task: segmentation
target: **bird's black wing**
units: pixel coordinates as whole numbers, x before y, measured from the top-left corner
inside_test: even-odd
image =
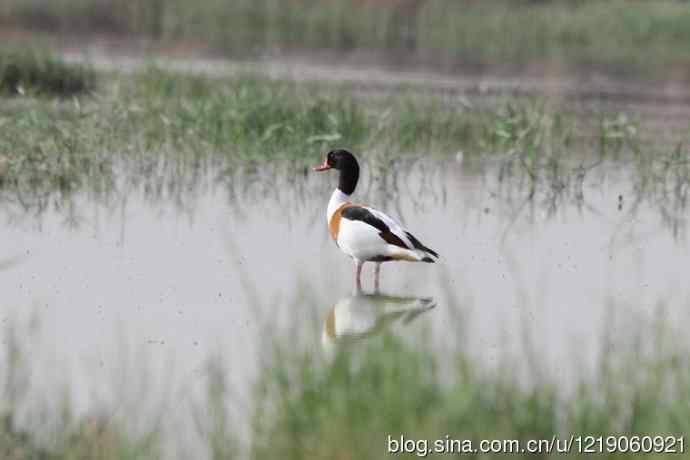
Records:
[[[385,222],[373,214],[366,208],[358,206],[347,206],[342,212],[342,217],[354,221],[361,221],[379,230],[379,236],[388,243],[405,249],[410,249],[402,239],[393,233]]]

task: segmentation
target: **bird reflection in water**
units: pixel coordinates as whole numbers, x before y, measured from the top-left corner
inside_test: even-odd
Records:
[[[360,291],[355,295],[346,297],[339,300],[328,313],[324,321],[322,336],[322,344],[325,346],[362,339],[379,333],[396,324],[406,325],[436,306],[435,300],[430,297],[404,297],[379,294],[365,294]]]

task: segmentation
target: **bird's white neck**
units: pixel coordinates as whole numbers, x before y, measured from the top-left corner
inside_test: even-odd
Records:
[[[327,211],[327,222],[330,222],[331,218],[337,209],[345,203],[350,202],[350,196],[344,193],[337,187],[332,194],[328,204]]]

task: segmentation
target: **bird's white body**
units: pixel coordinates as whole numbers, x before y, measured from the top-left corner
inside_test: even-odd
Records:
[[[330,222],[336,211],[340,207],[351,202],[350,196],[343,193],[340,189],[336,188],[333,192],[328,203],[326,216],[327,220],[327,224]]]
[[[329,228],[333,228],[334,218],[340,221],[336,233],[331,233],[339,248],[357,262],[375,261],[381,257],[385,257],[396,260],[420,261],[426,256],[422,251],[407,249],[388,243],[382,238],[378,229],[365,222],[357,220],[340,219],[335,214],[350,204],[350,197],[336,188],[330,198],[327,209],[327,221]],[[396,221],[382,212],[367,206],[360,206],[385,223],[393,234],[401,240],[409,247],[414,246],[408,237],[404,228]]]

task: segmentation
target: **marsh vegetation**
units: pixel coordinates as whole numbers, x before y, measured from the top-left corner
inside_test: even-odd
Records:
[[[19,25],[37,31],[70,35],[108,33],[115,36],[151,38],[159,42],[191,41],[230,55],[240,56],[279,53],[336,55],[350,59],[364,56],[370,61],[452,68],[479,69],[484,68],[531,69],[548,62],[552,68],[564,67],[571,71],[599,68],[625,76],[633,69],[638,77],[671,74],[687,78],[684,68],[689,58],[687,43],[690,39],[690,13],[684,1],[662,0],[658,1],[590,0],[573,2],[557,0],[544,1],[398,0],[332,0],[321,2],[302,0],[287,2],[273,0],[220,2],[216,0],[204,0],[193,5],[179,0],[134,1],[114,0],[67,0],[57,3],[38,0],[3,0],[0,4],[0,23]]]
[[[58,194],[62,199],[81,189],[107,196],[117,182],[144,186],[149,190],[174,194],[210,173],[223,180],[250,163],[285,161],[290,175],[317,160],[329,147],[345,144],[365,157],[390,159],[420,156],[466,158],[471,161],[498,164],[498,175],[524,185],[530,197],[540,190],[553,197],[580,195],[585,176],[608,161],[627,163],[637,187],[635,201],[671,194],[672,202],[682,206],[687,187],[686,150],[683,138],[654,143],[654,133],[625,113],[600,111],[587,119],[551,106],[539,97],[498,97],[493,104],[481,103],[481,94],[473,100],[429,96],[422,101],[417,93],[402,91],[371,100],[343,88],[269,80],[253,75],[223,79],[177,74],[154,67],[135,75],[101,75],[101,91],[72,97],[52,99],[53,84],[59,96],[67,83],[54,81],[53,72],[78,80],[85,87],[93,87],[95,80],[91,70],[31,51],[11,60],[25,83],[13,85],[35,94],[8,99],[0,114],[3,136],[0,140],[0,178],[5,198],[27,207],[45,207],[45,200]]]
[[[95,80],[95,72],[86,65],[67,64],[48,51],[29,48],[18,48],[0,48],[0,94],[7,95],[26,95],[30,94],[45,95],[68,96],[86,93],[94,88]]]
[[[443,303],[460,326],[439,342],[431,339],[428,324],[415,327],[409,323],[384,326],[368,337],[319,346],[308,336],[316,335],[324,316],[322,307],[294,298],[289,306],[306,318],[277,329],[265,321],[257,375],[248,412],[238,418],[237,407],[247,403],[237,396],[231,377],[234,365],[218,355],[211,355],[202,367],[199,394],[178,394],[164,389],[164,397],[154,396],[142,378],[153,378],[136,358],[128,374],[112,376],[124,385],[116,390],[123,398],[98,412],[74,413],[69,385],[38,397],[39,383],[30,358],[35,346],[27,344],[27,337],[36,338],[41,329],[35,325],[10,323],[3,330],[2,416],[3,424],[0,451],[7,459],[73,459],[186,458],[187,454],[217,459],[240,458],[273,458],[278,451],[285,458],[387,458],[386,440],[389,435],[432,441],[448,437],[478,442],[483,439],[548,439],[558,436],[610,433],[636,435],[659,433],[684,437],[690,428],[689,361],[679,333],[667,320],[661,305],[654,320],[639,323],[624,335],[605,333],[596,363],[560,362],[576,376],[565,383],[542,365],[536,349],[530,357],[506,348],[499,350],[497,366],[490,368],[469,351],[468,335],[461,319],[467,311],[466,305]],[[663,451],[642,455],[602,453],[597,458],[667,458]],[[296,342],[293,334],[307,325],[309,332]],[[137,402],[143,390],[156,404]],[[192,429],[191,435],[176,433],[180,429]],[[109,359],[130,360],[121,354]],[[382,314],[373,304],[373,314]]]
[[[412,433],[416,438],[531,439],[577,434],[687,434],[690,429],[690,365],[682,325],[687,319],[687,288],[682,269],[689,261],[686,220],[690,154],[683,138],[655,144],[632,114],[602,111],[586,120],[537,98],[500,97],[494,103],[397,93],[370,99],[345,88],[265,79],[255,74],[231,79],[184,75],[153,67],[138,74],[97,74],[47,58],[45,66],[30,55],[12,60],[31,83],[11,84],[0,108],[0,217],[3,221],[0,272],[3,301],[0,456],[11,459],[258,458],[384,458],[386,434]],[[356,311],[376,327],[354,340],[323,340],[328,321],[357,316],[349,310],[350,266],[324,241],[322,211],[333,182],[312,178],[305,167],[320,161],[325,150],[344,144],[359,154],[365,169],[361,195],[410,220],[439,247],[444,263],[425,273],[406,266],[384,273],[384,285],[399,295],[434,297],[435,309],[387,312],[373,304]],[[83,76],[89,91],[52,91],[52,73]],[[584,2],[580,8],[597,8],[598,2]]]

